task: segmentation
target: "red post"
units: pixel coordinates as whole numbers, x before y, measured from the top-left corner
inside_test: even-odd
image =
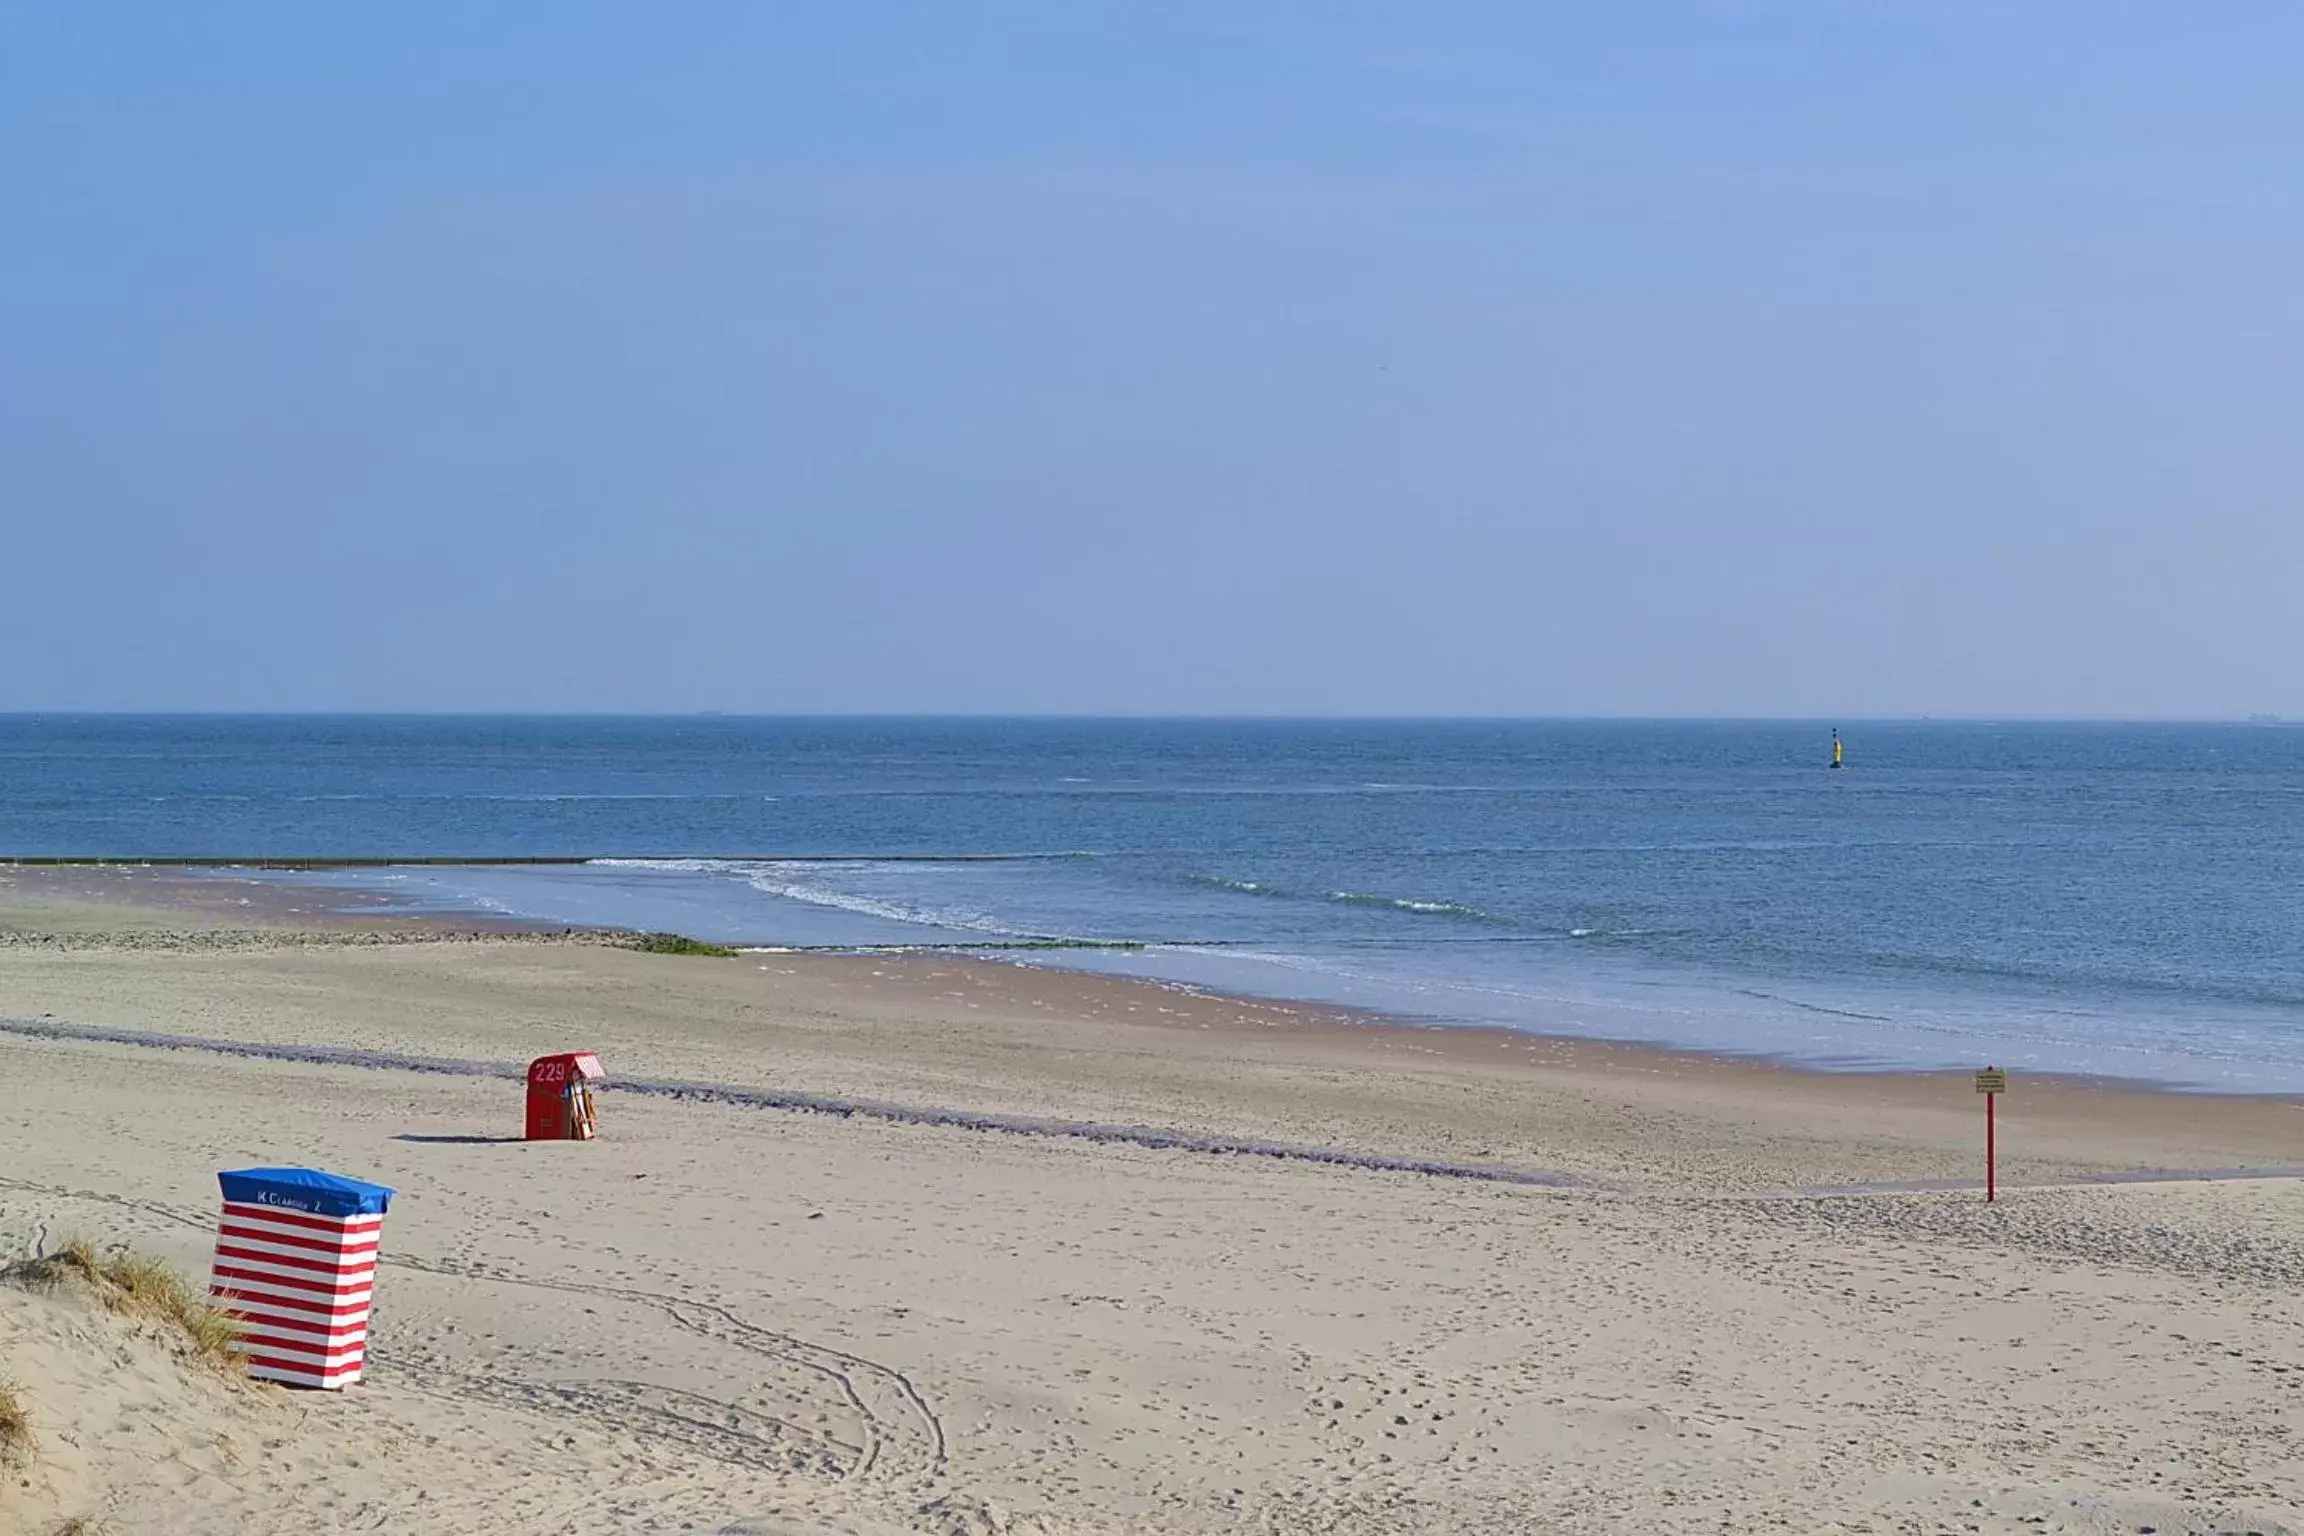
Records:
[[[1997,1093],[1987,1093],[1987,1203],[1996,1203],[1996,1119],[1995,1112]]]

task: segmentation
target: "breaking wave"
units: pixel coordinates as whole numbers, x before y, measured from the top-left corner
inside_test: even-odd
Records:
[[[1269,883],[1203,874],[1194,874],[1187,877],[1192,884],[1214,889],[1255,896],[1278,896],[1286,894],[1278,887]]]
[[[1502,925],[1511,923],[1512,919],[1466,903],[1450,901],[1437,901],[1344,890],[1333,890],[1327,893],[1327,899],[1340,904],[1384,908],[1429,916],[1446,916]]]
[[[671,873],[720,874],[738,878],[760,894],[904,925],[1017,939],[1067,938],[1020,928],[984,913],[963,909],[911,905],[824,884],[821,873],[829,868],[870,869],[871,861],[855,861],[839,864],[809,860],[760,862],[698,859],[606,859],[591,861],[597,865],[646,869]]]
[[[1468,903],[1425,899],[1339,889],[1318,892],[1315,899],[1342,905],[1379,908],[1421,916],[1450,917],[1498,925],[1511,925],[1514,920]],[[1298,894],[1273,883],[1197,872],[1186,877],[1190,884],[1213,890],[1259,897],[1287,897]]]

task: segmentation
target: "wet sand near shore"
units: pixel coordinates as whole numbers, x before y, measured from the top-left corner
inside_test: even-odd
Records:
[[[389,897],[370,891],[290,885],[224,870],[197,870],[129,865],[28,865],[0,862],[0,935],[12,932],[50,937],[261,930],[363,931],[418,935],[455,931],[498,933],[565,931],[559,927],[485,915],[412,914],[396,908]]]
[[[1049,1117],[1159,1123],[1358,1144],[1398,1143],[1400,1153],[1513,1163],[1628,1188],[1727,1189],[1982,1184],[1982,1110],[1967,1073],[1831,1072],[1633,1044],[1440,1025],[960,955],[766,953],[673,972],[674,994],[627,998],[595,1031],[604,1050],[655,1059],[659,1076],[709,1076],[730,1066],[745,1084],[762,1077],[729,1057],[755,1048],[826,1093]],[[0,930],[67,944],[146,943],[271,948],[305,940],[513,935],[597,947],[597,936],[554,927],[385,914],[377,904],[250,879],[136,870],[0,870]],[[2018,1186],[2151,1171],[2233,1172],[2304,1164],[2304,1099],[2172,1092],[2120,1081],[2018,1074],[2002,1103],[2001,1178]],[[238,972],[183,972],[179,984],[207,1019],[231,1013]],[[454,1056],[464,1036],[411,1023],[391,1034],[392,1050]],[[577,987],[606,959],[570,952],[551,962]],[[285,1018],[262,1037],[320,1041],[308,1020]],[[779,1012],[769,1038],[719,1024]],[[67,1011],[81,999],[46,994]]]
[[[2304,1405],[2304,1187],[2289,1177],[2078,1184],[2105,1174],[2275,1168],[2304,1162],[2304,1105],[2019,1077],[2004,1104],[2003,1203],[1963,1191],[1820,1196],[1805,1189],[1975,1178],[1982,1114],[1964,1076],[1818,1073],[1625,1046],[1410,1025],[1027,966],[935,955],[652,957],[579,936],[451,934],[365,915],[259,909],[210,877],[0,870],[1,1020],[110,1033],[103,1041],[0,1031],[0,1250],[19,1254],[75,1231],[133,1241],[203,1270],[218,1167],[303,1162],[396,1185],[367,1382],[342,1398],[232,1401],[140,1399],[142,1460],[103,1472],[120,1529],[252,1529],[361,1516],[410,1530],[1077,1531],[2298,1530],[2304,1487],[2293,1422]],[[741,1092],[1164,1130],[1562,1174],[1553,1189],[879,1117],[756,1108]],[[596,1048],[615,1077],[733,1092],[606,1094],[598,1144],[522,1144],[516,1082],[360,1064],[360,1052],[486,1065]],[[0,1304],[0,1362],[42,1360],[50,1399],[100,1392],[41,1331],[66,1325]],[[158,1035],[351,1052],[324,1063],[161,1045]],[[73,1513],[61,1493],[0,1503],[0,1526]],[[197,1448],[219,1435],[278,1442],[233,1468]]]

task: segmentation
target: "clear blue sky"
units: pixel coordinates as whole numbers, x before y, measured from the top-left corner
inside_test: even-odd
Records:
[[[0,6],[0,707],[1640,714],[2304,714],[2304,10],[2287,4],[1048,4]]]

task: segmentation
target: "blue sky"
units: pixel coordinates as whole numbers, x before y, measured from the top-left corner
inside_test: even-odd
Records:
[[[2304,714],[2304,12],[2277,5],[1171,4],[200,7],[0,4],[0,561],[0,708],[418,709],[1621,714]]]

